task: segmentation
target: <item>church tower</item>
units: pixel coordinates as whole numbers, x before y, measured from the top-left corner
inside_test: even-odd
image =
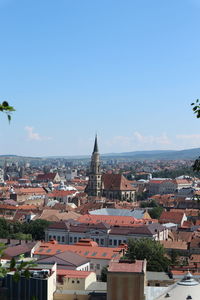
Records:
[[[89,174],[89,179],[88,184],[85,190],[85,191],[88,195],[89,196],[101,196],[101,176],[102,178],[100,167],[100,157],[98,148],[97,135],[96,135],[95,139],[94,148],[91,159],[90,169]]]

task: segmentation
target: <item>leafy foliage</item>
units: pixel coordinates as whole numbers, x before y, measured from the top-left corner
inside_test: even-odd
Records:
[[[45,220],[38,220],[32,221],[29,223],[25,223],[21,224],[20,222],[12,222],[12,223],[4,219],[0,219],[0,238],[11,238],[25,240],[32,240],[30,239],[38,240],[42,240],[46,237],[44,231],[47,227],[51,223]]]
[[[38,240],[43,240],[45,239],[45,235],[44,230],[49,226],[50,222],[45,220],[39,219],[37,220],[29,222],[31,223],[26,223],[22,224],[22,232],[27,234],[31,234],[33,239]]]
[[[108,270],[108,266],[104,266],[101,271],[101,281],[103,282],[107,282],[107,276]]]
[[[148,212],[151,218],[154,219],[159,219],[162,213],[163,209],[163,207],[159,206],[157,207],[155,207],[149,210]]]
[[[165,250],[163,246],[158,242],[153,240],[147,239],[143,238],[145,239],[130,239],[128,243],[128,250],[126,256],[129,259],[137,259],[142,260],[146,259],[147,261],[147,270],[150,271],[167,271],[170,264],[170,260],[166,257],[165,256]]]
[[[170,178],[175,179],[175,178],[180,176],[184,174],[185,175],[193,177],[198,177],[198,174],[189,166],[187,167],[180,167],[173,170],[167,169],[165,169],[161,171],[155,172],[152,174],[153,178]]]
[[[152,201],[143,201],[140,203],[140,207],[142,208],[151,207],[157,207],[160,205],[154,200],[150,200]]]
[[[139,201],[146,200],[148,197],[148,191],[143,191],[145,192],[136,193],[136,197],[137,201]]]
[[[200,118],[200,103],[199,99],[196,99],[196,102],[190,104],[194,107],[192,109],[197,118]],[[199,172],[200,170],[200,157],[197,159],[196,159],[193,165],[193,171],[195,171]]]
[[[195,160],[195,161],[192,167],[193,167],[193,170],[199,172],[200,170],[200,155],[199,158]]]
[[[140,207],[144,208],[149,207],[147,208],[151,208],[153,209],[149,209],[148,212],[151,218],[154,219],[159,219],[160,216],[163,210],[163,206],[162,208],[155,200],[150,200],[152,201],[143,201],[140,203]]]
[[[8,121],[10,122],[11,120],[11,115],[13,111],[15,111],[14,107],[10,106],[8,102],[6,101],[5,101],[1,103],[0,106],[0,112],[3,112],[7,114]]]
[[[198,118],[200,118],[200,103],[199,99],[196,99],[196,102],[190,104],[194,107],[191,109],[195,112],[193,113],[197,115],[195,116]]]
[[[180,252],[178,250],[172,249],[170,254],[171,262],[172,265],[178,265],[179,264],[178,257],[180,256]]]

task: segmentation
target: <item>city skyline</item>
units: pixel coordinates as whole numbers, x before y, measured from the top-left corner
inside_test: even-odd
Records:
[[[31,1],[27,4],[23,1],[1,0],[0,6],[1,41],[0,58],[1,69],[0,76],[1,87],[0,102],[6,100],[16,108],[10,126],[3,115],[0,119],[0,140],[0,154],[13,154],[30,156],[77,155],[90,155],[95,134],[97,131],[101,153],[116,153],[143,150],[180,150],[200,147],[200,121],[195,118],[190,103],[199,97],[199,52],[200,48],[198,19],[200,14],[200,1],[190,0],[161,2],[157,0],[150,2],[146,0],[142,1],[84,1]]]

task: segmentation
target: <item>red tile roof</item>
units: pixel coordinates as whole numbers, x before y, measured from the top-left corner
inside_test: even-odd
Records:
[[[119,248],[97,247],[85,246],[71,245],[55,244],[51,242],[47,242],[45,243],[41,243],[41,245],[35,250],[34,255],[47,256],[51,256],[57,254],[59,250],[60,252],[71,251],[78,254],[90,259],[100,259],[109,260],[114,259],[112,258],[118,259],[121,257],[122,253],[123,252],[121,248]]]
[[[108,190],[127,191],[135,191],[135,189],[130,183],[123,175],[119,174],[103,174],[102,177],[103,186],[104,190]]]
[[[52,192],[47,195],[49,198],[56,197],[63,197],[75,194],[76,193],[78,192],[76,190],[72,190],[64,191],[56,190]]]
[[[142,273],[146,265],[146,261],[141,260],[137,260],[134,262],[129,262],[111,261],[109,265],[108,271],[111,272],[120,272],[137,273]]]
[[[20,205],[16,206],[8,205],[0,204],[0,209],[11,210],[35,210],[38,208],[34,205]]]
[[[57,174],[58,173],[47,173],[45,174],[38,174],[37,178],[35,179],[38,181],[53,181],[55,177]]]
[[[46,191],[41,187],[37,187],[33,188],[21,188],[17,190],[16,188],[16,193],[19,194],[17,193],[22,194],[36,194],[45,195],[46,193]]]
[[[59,269],[57,271],[57,275],[59,276],[63,276],[69,278],[84,278],[88,277],[91,273],[94,273],[89,271],[72,270],[67,270]]]
[[[159,219],[159,222],[166,223],[171,222],[176,224],[180,224],[182,221],[184,214],[184,212],[174,211],[173,212],[169,211],[163,211]]]
[[[81,223],[88,223],[93,224],[102,223],[106,223],[112,225],[128,226],[132,226],[136,224],[145,224],[145,220],[139,219],[129,216],[119,216],[101,215],[91,215],[87,214],[79,217],[77,221]]]

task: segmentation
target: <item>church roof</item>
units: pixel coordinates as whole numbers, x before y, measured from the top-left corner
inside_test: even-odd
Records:
[[[103,186],[104,190],[108,190],[127,191],[135,191],[135,189],[123,175],[119,174],[103,174],[102,177]]]

